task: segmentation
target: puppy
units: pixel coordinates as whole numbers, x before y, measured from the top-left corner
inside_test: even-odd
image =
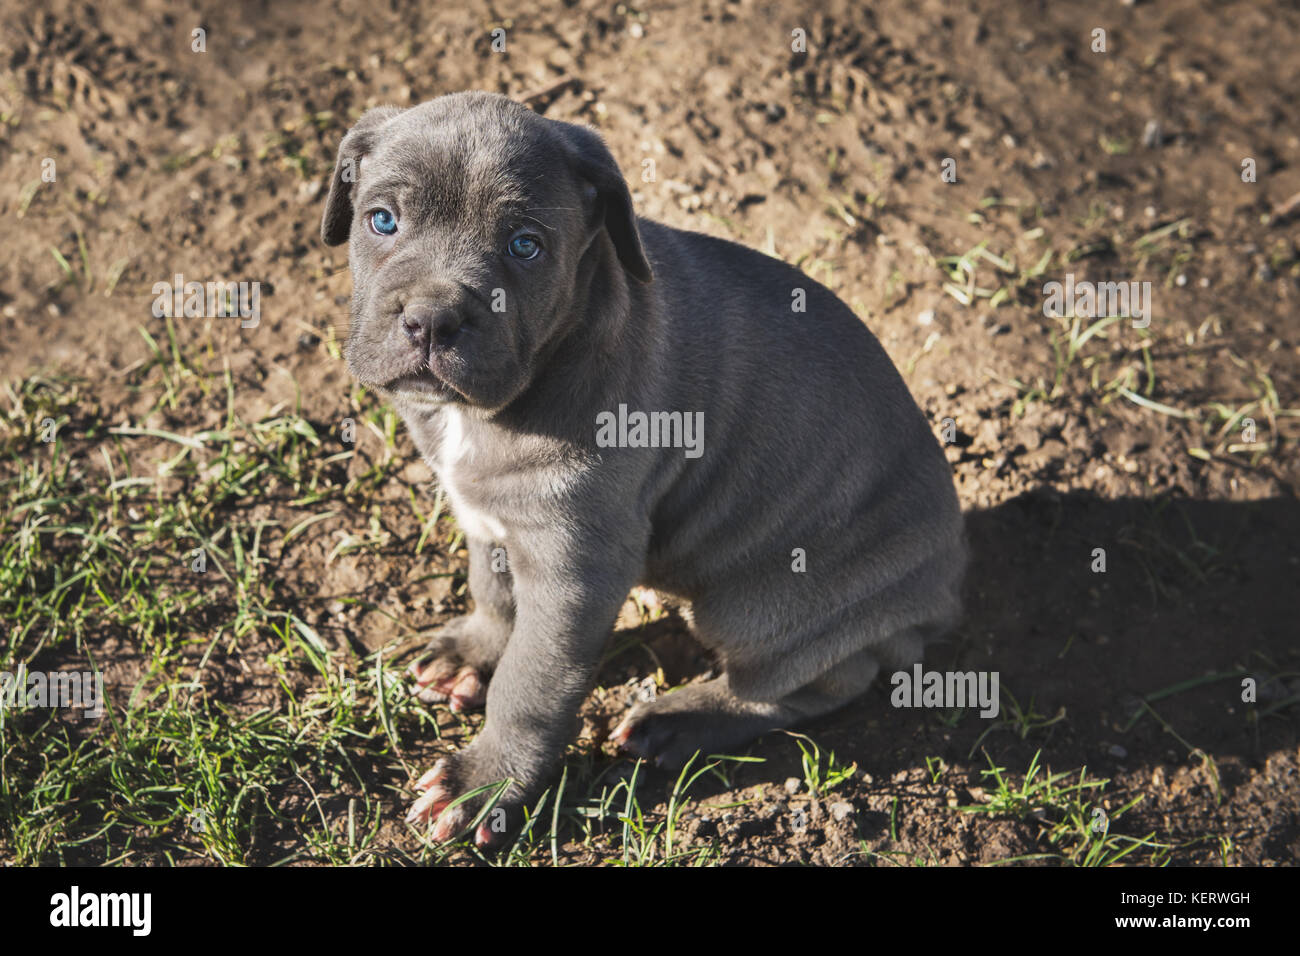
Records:
[[[460,92],[405,110],[385,106],[368,111],[341,141],[321,228],[326,245],[348,243],[354,290],[346,362],[358,380],[391,401],[437,476],[468,544],[473,612],[442,627],[413,671],[421,695],[460,710],[486,703],[486,720],[476,740],[426,773],[408,820],[434,822],[433,838],[448,840],[475,818],[485,797],[447,806],[470,790],[509,780],[499,801],[509,825],[477,828],[480,845],[517,824],[559,763],[620,606],[638,582],[686,601],[696,637],[721,661],[721,674],[632,707],[611,736],[626,751],[673,767],[838,708],[864,692],[881,666],[907,667],[956,620],[966,555],[960,512],[947,462],[900,376],[871,332],[830,291],[783,263],[733,243],[639,219],[618,166],[598,135],[588,128],[543,118],[499,95]]]

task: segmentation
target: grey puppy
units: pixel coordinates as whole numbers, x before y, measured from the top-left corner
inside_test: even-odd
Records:
[[[486,720],[475,740],[425,773],[409,821],[436,821],[432,836],[445,840],[464,829],[482,803],[447,804],[472,789],[509,779],[497,813],[474,834],[482,845],[516,824],[560,762],[620,606],[638,582],[688,602],[695,635],[720,660],[721,674],[632,707],[610,737],[628,752],[674,766],[840,707],[865,691],[881,666],[907,667],[956,620],[966,553],[960,512],[947,462],[902,379],[873,335],[834,294],[791,267],[739,245],[636,218],[626,183],[601,137],[588,128],[546,119],[494,93],[459,93],[408,109],[372,108],[342,140],[321,228],[330,246],[349,241],[354,293],[346,359],[356,379],[392,401],[439,480],[468,543],[473,612],[442,627],[413,671],[421,696],[462,709],[486,703]]]

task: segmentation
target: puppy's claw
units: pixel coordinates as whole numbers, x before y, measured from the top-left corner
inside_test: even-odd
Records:
[[[626,744],[631,734],[633,728],[631,722],[626,718],[609,734],[609,739],[621,748]]]
[[[450,693],[450,709],[455,713],[460,713],[481,707],[485,702],[485,688],[475,672],[461,679]]]
[[[484,772],[477,765],[478,752],[472,746],[466,750],[442,757],[414,782],[414,789],[423,791],[411,806],[406,818],[408,824],[422,824],[422,836],[430,842],[443,843],[460,838],[471,839],[480,847],[496,846],[503,838],[499,823],[522,814],[518,794],[492,796],[491,788],[511,779],[495,771]],[[496,798],[499,809],[493,808],[490,817],[485,813],[489,801]],[[489,755],[490,766],[497,766],[493,755]],[[485,818],[475,823],[481,812]]]
[[[458,713],[481,707],[486,700],[486,683],[476,668],[467,665],[458,667],[451,661],[442,658],[421,669],[416,663],[408,671],[416,682],[410,691],[422,702],[431,704],[449,702],[451,711]]]
[[[440,779],[445,774],[445,760],[439,760],[434,766],[419,778],[416,785],[420,790],[425,790]]]
[[[633,757],[645,759],[651,756],[645,735],[636,732],[640,729],[637,722],[626,716],[608,737],[615,744],[618,751]]]
[[[451,809],[444,810],[438,819],[430,837],[437,842],[446,842],[456,835],[464,827],[466,813],[462,806]]]
[[[485,687],[477,671],[471,668],[464,668],[459,673],[455,683],[449,692],[453,699],[458,699],[468,705],[476,705],[482,703],[485,696]]]
[[[423,688],[433,685],[434,689],[443,689],[443,685],[447,685],[458,672],[457,666],[454,661],[446,658],[439,658],[422,667],[419,661],[413,662],[407,672],[414,678],[418,687]]]
[[[435,786],[428,790],[414,802],[405,820],[409,824],[428,821],[437,816],[450,800],[449,795],[440,787]]]

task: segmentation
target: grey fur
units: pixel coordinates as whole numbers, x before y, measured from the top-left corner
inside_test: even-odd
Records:
[[[881,666],[904,667],[957,619],[965,552],[960,512],[946,459],[896,369],[863,323],[828,290],[781,262],[733,243],[635,218],[624,177],[598,135],[585,128],[545,119],[497,94],[447,95],[408,110],[372,109],[343,140],[322,226],[326,243],[349,241],[354,291],[347,361],[358,380],[389,398],[437,475],[470,545],[472,614],[449,625],[431,644],[430,655],[489,675],[486,722],[474,742],[444,763],[422,815],[436,816],[448,797],[507,776],[515,781],[503,804],[512,812],[537,793],[557,766],[616,616],[631,587],[640,583],[689,601],[697,638],[720,657],[723,674],[634,707],[615,735],[629,750],[676,764],[836,708],[863,692]],[[678,448],[609,448],[596,445],[597,415],[630,410],[703,412],[704,454],[690,459]],[[505,243],[521,225],[536,230],[544,249],[533,262],[506,256]],[[380,204],[398,214],[397,238],[380,239],[366,222]],[[510,572],[489,569],[494,547],[506,548]],[[790,309],[795,289],[806,291],[806,313]],[[806,553],[806,572],[792,570],[795,548]]]

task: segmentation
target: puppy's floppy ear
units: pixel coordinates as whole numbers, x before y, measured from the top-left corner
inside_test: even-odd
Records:
[[[651,282],[653,274],[644,252],[638,232],[630,193],[625,180],[614,158],[598,133],[587,127],[556,121],[565,140],[572,165],[579,176],[595,187],[598,202],[603,208],[604,225],[613,242],[620,261],[626,271],[643,283]]]
[[[347,242],[353,218],[353,190],[362,157],[373,148],[375,134],[381,124],[404,111],[398,107],[384,106],[368,110],[344,137],[340,144],[322,221],[321,236],[326,245],[335,246]]]

